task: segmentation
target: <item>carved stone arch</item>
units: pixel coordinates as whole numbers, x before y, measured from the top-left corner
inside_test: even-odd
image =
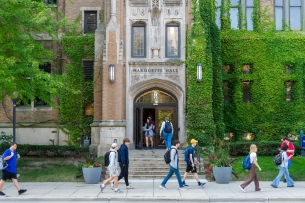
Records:
[[[130,21],[132,25],[137,24],[147,25],[147,21],[141,20],[130,20]]]
[[[181,22],[179,21],[171,20],[167,20],[166,22],[165,20],[165,25],[170,24],[176,24],[181,25]]]

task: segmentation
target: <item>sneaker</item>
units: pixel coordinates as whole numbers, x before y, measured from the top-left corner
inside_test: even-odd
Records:
[[[278,187],[272,184],[270,185],[274,188],[278,188]]]
[[[183,187],[179,187],[179,190],[187,190],[187,188]]]
[[[19,195],[20,195],[26,192],[28,190],[25,189],[21,189],[18,191]]]
[[[126,189],[134,189],[134,187],[133,187],[129,185],[130,186],[126,186]]]
[[[159,187],[163,189],[168,189],[164,186],[166,185],[161,185],[163,184],[159,185]]]
[[[4,194],[1,190],[0,192],[0,196],[5,196],[5,192]]]
[[[111,185],[111,189],[114,190],[114,182],[111,182],[110,185]]]
[[[283,183],[286,183],[287,182],[285,178],[283,181]]]
[[[123,191],[119,189],[118,189],[113,192],[117,193],[123,193]]]
[[[244,190],[244,187],[243,189],[240,185],[239,187],[243,192],[247,192]]]
[[[198,186],[202,186],[206,184],[205,183],[199,182],[198,181]]]
[[[257,191],[262,192],[264,190],[259,188],[260,189],[256,190]]]
[[[286,186],[289,187],[294,187],[294,185],[289,185],[291,186]]]
[[[186,184],[184,180],[183,182],[183,186],[186,187],[190,186]]]
[[[106,185],[104,185],[104,187],[101,185],[100,186],[101,191],[99,192],[103,193],[104,188],[105,189]]]

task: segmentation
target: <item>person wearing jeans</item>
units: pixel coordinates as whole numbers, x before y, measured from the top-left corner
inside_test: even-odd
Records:
[[[288,156],[287,153],[287,151],[289,147],[288,145],[284,145],[281,149],[282,161],[281,165],[279,167],[280,170],[278,175],[273,181],[271,185],[272,187],[277,188],[283,175],[285,174],[286,177],[287,187],[294,187],[294,183],[292,179],[289,174],[288,169],[288,162],[292,155],[292,154]]]
[[[250,161],[252,164],[252,165],[249,171],[250,173],[250,179],[249,179],[243,183],[239,186],[242,191],[245,192],[245,187],[246,187],[253,181],[254,181],[255,189],[255,191],[264,191],[260,188],[259,187],[259,183],[256,171],[255,170],[256,167],[258,167],[260,172],[262,170],[259,165],[257,161],[257,156],[256,154],[257,150],[257,146],[255,144],[251,144],[250,149]]]
[[[171,142],[173,135],[173,126],[171,122],[169,121],[169,117],[165,117],[165,121],[163,121],[160,129],[160,136],[163,136],[165,143],[167,151],[168,150],[171,148]],[[165,126],[167,122],[169,122],[171,126],[171,132],[165,132]]]
[[[180,173],[179,166],[179,158],[177,149],[178,149],[180,145],[180,141],[178,140],[174,140],[173,143],[174,147],[173,145],[172,148],[170,148],[171,161],[169,165],[169,170],[168,174],[162,182],[159,187],[163,189],[167,189],[165,186],[167,182],[172,176],[175,172],[179,186],[179,190],[186,190],[186,189],[183,185]]]

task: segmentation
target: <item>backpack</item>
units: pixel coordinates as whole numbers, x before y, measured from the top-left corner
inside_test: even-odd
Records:
[[[244,170],[248,170],[251,169],[252,163],[250,161],[250,152],[248,155],[244,157],[242,164]]]
[[[121,151],[120,153],[121,147],[117,150],[118,154],[118,162],[121,162]]]
[[[0,170],[1,170],[5,169],[8,165],[6,161],[4,159],[2,155],[0,155]]]
[[[167,133],[171,133],[172,131],[172,127],[171,122],[165,122],[165,126],[164,131]]]
[[[184,150],[184,161],[187,162],[189,161],[189,148],[188,148]]]
[[[282,155],[283,152],[282,151],[278,153],[274,158],[274,164],[278,166],[281,165],[283,160]]]
[[[166,164],[170,164],[171,160],[171,150],[174,148],[170,148],[170,150],[167,150],[165,154],[164,155],[164,160]],[[176,153],[177,155],[177,151],[176,149]]]

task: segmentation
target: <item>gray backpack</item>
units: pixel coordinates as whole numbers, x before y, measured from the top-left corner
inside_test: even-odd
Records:
[[[1,156],[0,154],[0,170],[1,170],[5,169],[8,165],[4,159],[2,154]]]

